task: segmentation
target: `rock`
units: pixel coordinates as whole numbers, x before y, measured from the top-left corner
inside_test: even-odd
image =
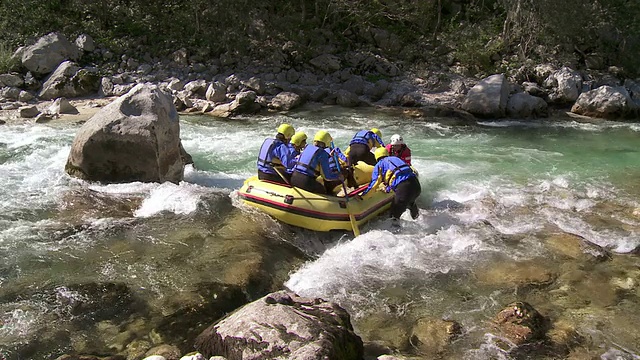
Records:
[[[545,89],[540,86],[536,83],[532,82],[523,82],[522,85],[523,91],[531,95],[539,97],[543,97],[547,96]]]
[[[165,315],[155,329],[162,342],[174,344],[182,349],[192,349],[192,342],[207,326],[211,322],[215,321],[248,302],[247,296],[240,286],[231,285],[213,282],[204,282],[195,285],[195,289],[187,289],[172,299],[167,299],[161,304]],[[209,322],[202,320],[206,318]]]
[[[482,80],[469,91],[462,105],[462,109],[478,117],[491,118],[500,118],[505,116],[506,107],[509,95],[509,89],[508,82],[503,74],[496,74],[488,77]]]
[[[56,116],[51,114],[45,113],[41,113],[37,115],[34,120],[35,123],[45,123],[50,121],[54,119]]]
[[[340,70],[341,66],[340,60],[337,56],[329,54],[323,54],[310,60],[309,63],[325,73],[325,74],[329,74],[336,71]]]
[[[286,293],[292,300],[291,306],[276,302],[271,304],[267,303],[267,297],[274,298],[274,293],[248,304],[211,326],[197,337],[195,347],[206,356],[221,355],[231,359],[266,359],[270,358],[289,359],[323,359],[360,360],[363,356],[363,343],[359,336],[354,333],[348,313],[338,305],[319,299],[302,298],[292,293]]]
[[[549,97],[549,101],[560,104],[573,102],[577,100],[582,90],[582,77],[578,72],[566,67],[564,67],[552,73],[545,79],[543,84],[545,87],[550,89]]]
[[[97,69],[93,68],[85,68],[81,69],[76,63],[69,61],[65,61],[46,79],[38,96],[43,99],[47,100],[62,97],[66,97],[70,98],[84,96],[98,91],[100,84],[100,78]]]
[[[158,355],[151,355],[153,356],[148,356],[143,359],[144,360],[169,360],[162,356]]]
[[[149,357],[154,356],[160,356],[168,360],[179,360],[181,355],[180,351],[177,347],[165,344],[160,345],[150,349],[146,352],[145,356]]]
[[[103,108],[84,124],[74,139],[65,169],[68,174],[85,180],[122,183],[135,181],[148,182],[160,182],[169,181],[177,183],[183,179],[184,165],[180,150],[180,135],[179,118],[170,94],[161,91],[157,86],[139,84],[126,94]]]
[[[18,108],[18,112],[19,116],[23,118],[33,118],[40,114],[40,110],[35,106],[26,106]]]
[[[523,287],[527,286],[542,287],[549,285],[554,281],[557,275],[551,272],[550,268],[539,261],[528,260],[526,261],[510,261],[500,260],[489,264],[484,268],[478,269],[476,275],[479,282],[487,284],[502,286],[514,286]]]
[[[523,92],[514,94],[509,98],[506,109],[507,116],[514,118],[531,118],[548,117],[548,104],[541,98]]]
[[[76,107],[70,104],[70,102],[65,98],[58,98],[53,103],[47,110],[48,114],[78,114],[79,112]]]
[[[76,47],[82,51],[87,52],[93,52],[95,49],[95,45],[94,41],[92,37],[86,34],[81,34],[76,38],[75,43]]]
[[[357,107],[360,103],[360,101],[357,95],[350,92],[346,90],[341,89],[336,92],[336,103],[341,106],[350,108],[353,107]]]
[[[258,95],[263,95],[266,91],[266,87],[264,83],[261,78],[255,77],[251,77],[250,79],[243,81],[241,81],[241,84],[245,86],[247,89],[255,91]]]
[[[207,89],[207,82],[204,80],[201,79],[197,80],[191,81],[184,85],[184,90],[188,92],[191,96],[197,96],[204,97],[206,93]]]
[[[30,71],[39,74],[47,74],[54,70],[61,63],[66,60],[76,60],[80,55],[77,47],[69,42],[62,34],[54,32],[41,37],[35,44],[27,47],[23,50],[21,59],[22,65]]]
[[[180,358],[180,360],[207,360],[203,355],[197,352],[194,354],[188,354]],[[215,357],[212,357],[208,360],[227,360],[222,357],[214,356]],[[218,359],[213,359],[216,358]]]
[[[288,111],[302,104],[302,97],[295,93],[291,92],[281,92],[273,98],[270,104],[269,103],[269,108],[281,111]]]
[[[220,82],[212,82],[208,87],[206,91],[205,96],[206,100],[214,102],[222,102],[226,101],[226,93],[227,89],[226,85]]]
[[[24,81],[22,77],[17,74],[10,73],[8,74],[0,74],[0,87],[6,86],[11,87],[18,87],[18,88],[24,85]]]
[[[576,330],[574,326],[566,321],[560,320],[554,322],[551,328],[547,333],[547,337],[555,347],[566,352],[567,350],[575,347],[579,345],[585,341],[584,337]]]
[[[107,77],[103,77],[100,81],[98,91],[98,95],[102,97],[112,96],[114,93],[114,85],[111,79]]]
[[[572,113],[593,117],[611,119],[623,119],[636,117],[638,113],[638,106],[631,98],[627,90],[623,87],[613,87],[605,85],[593,90],[581,94],[571,109]]]
[[[410,342],[414,348],[424,355],[428,355],[435,358],[441,353],[445,351],[450,343],[461,334],[461,327],[459,323],[449,320],[435,320],[423,318],[417,321],[412,330],[410,338]]]
[[[547,324],[545,318],[534,308],[529,304],[525,302],[515,302],[508,305],[495,316],[493,323],[498,330],[508,339],[516,345],[522,345],[543,337],[546,331]]]

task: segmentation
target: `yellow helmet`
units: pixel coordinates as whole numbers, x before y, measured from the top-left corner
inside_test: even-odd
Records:
[[[307,140],[307,136],[304,132],[298,131],[300,132],[296,132],[291,138],[290,142],[296,146],[301,146],[301,144]]]
[[[278,133],[283,134],[286,139],[291,139],[295,132],[294,127],[289,124],[284,123],[280,125],[277,130]]]
[[[370,131],[372,132],[382,139],[382,135],[381,131],[377,128],[372,128]]]
[[[314,137],[314,141],[322,142],[326,145],[328,146],[334,140],[328,132],[324,130],[321,130],[316,133]]]
[[[374,153],[376,161],[383,157],[389,156],[389,154],[388,150],[384,147],[378,147],[375,151],[375,153]]]

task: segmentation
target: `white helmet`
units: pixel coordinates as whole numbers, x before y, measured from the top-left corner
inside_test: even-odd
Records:
[[[393,145],[400,145],[404,144],[404,142],[402,136],[398,134],[394,134],[391,138],[390,140],[390,144]]]

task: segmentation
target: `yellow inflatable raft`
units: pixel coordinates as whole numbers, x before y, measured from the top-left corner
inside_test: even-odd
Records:
[[[354,171],[356,182],[361,185],[349,194],[348,202],[344,196],[336,196],[312,193],[299,188],[267,181],[259,180],[257,175],[247,179],[238,191],[239,197],[247,204],[259,209],[280,221],[292,225],[316,231],[346,230],[351,232],[350,214],[359,226],[390,209],[394,194],[380,191],[372,191],[363,196],[361,201],[356,195],[365,189],[371,178],[372,166],[359,162]]]

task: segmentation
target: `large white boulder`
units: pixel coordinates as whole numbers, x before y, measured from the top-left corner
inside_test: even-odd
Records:
[[[582,115],[600,118],[615,119],[621,119],[635,117],[638,115],[638,105],[632,99],[627,90],[623,87],[613,87],[605,85],[581,94],[571,109],[571,112]]]
[[[88,120],[77,133],[72,145],[65,170],[71,175],[85,180],[118,183],[139,181],[144,182],[163,182],[168,181],[176,183],[183,180],[184,162],[181,152],[179,118],[170,94],[164,92],[154,85],[138,84],[127,93],[105,107]]]
[[[29,46],[22,50],[21,55],[22,65],[30,71],[40,74],[47,74],[56,69],[59,64],[66,60],[77,60],[80,55],[80,51],[75,45],[70,42],[61,34],[54,32],[41,37],[34,45]]]
[[[506,107],[509,96],[509,85],[507,80],[503,74],[494,74],[482,80],[469,91],[462,105],[462,109],[476,116],[486,118],[500,118],[505,116]]]

